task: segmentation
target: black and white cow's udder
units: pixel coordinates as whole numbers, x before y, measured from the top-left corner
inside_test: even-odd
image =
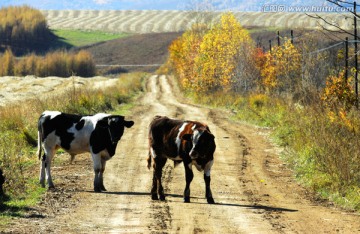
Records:
[[[105,190],[103,183],[103,173],[105,169],[105,162],[115,154],[116,147],[124,132],[124,127],[129,128],[135,123],[132,121],[126,121],[123,116],[117,115],[112,115],[101,113],[91,116],[85,116],[63,113],[56,111],[45,111],[40,117],[38,123],[38,155],[40,160],[42,148],[45,152],[41,160],[42,162],[40,174],[40,183],[45,187],[45,173],[47,178],[49,187],[54,187],[51,176],[50,169],[52,158],[58,148],[62,148],[73,157],[78,154],[86,152],[90,152],[93,160],[95,173],[94,186],[95,191]]]

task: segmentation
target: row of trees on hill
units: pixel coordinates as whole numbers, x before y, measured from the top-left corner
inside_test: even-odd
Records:
[[[257,48],[248,31],[243,28],[232,13],[225,13],[217,24],[210,28],[205,25],[197,24],[172,43],[169,48],[170,53],[169,62],[180,80],[184,88],[194,91],[212,92],[221,90],[245,93],[252,91],[264,91],[270,94],[303,93],[312,90],[317,91],[325,86],[327,77],[340,75],[344,65],[342,50],[338,53],[334,50],[324,51],[320,53],[313,53],[326,44],[319,45],[319,40],[314,39],[311,35],[298,39],[296,46],[289,39],[285,39],[282,45],[274,46],[271,51],[265,51],[261,48]]]
[[[43,50],[48,47],[50,43],[55,37],[49,29],[45,18],[40,11],[27,6],[12,6],[0,9],[0,43],[3,49],[6,48],[11,48],[15,54],[22,54],[27,52],[31,47],[31,50]]]
[[[10,76],[14,75],[16,76],[35,75],[41,77],[53,76],[66,77],[74,75],[85,77],[91,77],[96,74],[95,63],[92,56],[89,52],[82,50],[76,53],[67,53],[62,51],[52,52],[44,56],[38,56],[34,54],[17,59],[9,49],[0,57],[0,76]]]

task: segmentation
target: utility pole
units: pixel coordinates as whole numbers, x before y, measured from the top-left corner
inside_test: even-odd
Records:
[[[346,37],[345,44],[345,81],[344,79],[345,84],[347,83],[348,79],[348,61],[349,55],[348,57],[349,52],[348,45],[348,37]]]

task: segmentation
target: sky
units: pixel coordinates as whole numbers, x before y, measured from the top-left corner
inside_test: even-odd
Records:
[[[97,10],[199,10],[197,9],[206,10],[227,10],[250,11],[262,11],[266,10],[285,11],[289,10],[289,7],[296,6],[316,6],[314,7],[330,5],[326,0],[259,0],[255,1],[243,0],[185,0],[181,1],[169,0],[91,0],[0,0],[0,7],[19,5],[27,5],[42,10],[90,10],[88,9]]]

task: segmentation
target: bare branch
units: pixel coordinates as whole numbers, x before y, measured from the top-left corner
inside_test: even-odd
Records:
[[[325,22],[326,24],[331,26],[334,27],[339,30],[339,32],[345,33],[352,36],[356,36],[354,34],[347,31],[343,29],[339,26],[336,24],[330,22],[324,18],[320,16],[317,13],[316,16],[310,15],[306,13],[304,13],[308,16],[312,18],[321,20]],[[327,31],[331,31],[336,32],[333,30],[327,29],[325,27],[321,25],[324,30],[325,28]]]
[[[328,2],[333,3],[335,4],[340,2],[345,4],[352,5],[355,3],[353,2],[346,1],[340,0],[335,1],[333,0],[327,0]],[[355,4],[358,6],[360,6],[359,4]]]
[[[326,28],[322,25],[319,26],[321,26],[323,30],[320,30],[320,32],[331,40],[334,41],[339,41],[339,40],[341,41],[344,39],[339,37],[334,34],[332,34],[330,35],[325,33],[324,31],[332,33],[336,32],[338,33],[342,33],[339,31],[331,30]],[[336,40],[330,37],[335,37],[337,40]]]
[[[325,0],[328,2],[338,6],[345,9],[350,13],[357,17],[358,18],[360,18],[360,14],[359,16],[356,12],[350,10],[346,7],[340,4],[339,2],[345,3],[348,4],[354,4],[352,3],[348,3],[350,2],[335,0],[337,1],[333,0]]]

